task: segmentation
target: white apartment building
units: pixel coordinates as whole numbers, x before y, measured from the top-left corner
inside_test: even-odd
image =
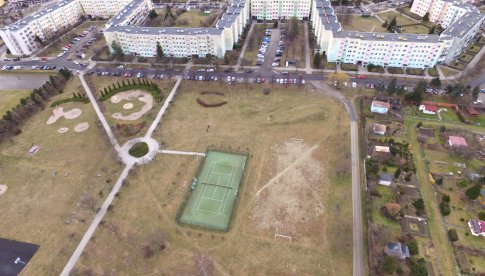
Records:
[[[441,35],[356,32],[343,30],[336,16],[329,0],[234,0],[214,26],[207,28],[148,27],[142,25],[153,5],[151,0],[63,0],[0,30],[0,35],[14,55],[29,55],[37,49],[35,35],[45,40],[52,33],[75,23],[83,15],[111,17],[104,32],[104,36],[111,51],[113,42],[119,45],[125,54],[149,57],[155,56],[157,41],[162,47],[165,55],[176,57],[202,56],[211,55],[222,58],[226,52],[231,50],[240,37],[250,18],[265,19],[274,19],[289,18],[295,16],[301,19],[309,18],[321,53],[325,53],[329,62],[360,64],[365,67],[370,64],[395,67],[424,68],[432,67],[439,63],[450,63],[467,47],[480,29],[485,17],[471,6],[447,0],[414,0],[413,11],[422,16],[429,10],[432,21],[442,24],[446,29]]]
[[[203,57],[210,54],[217,57],[222,58],[227,51],[233,49],[233,45],[237,42],[249,20],[249,7],[245,1],[239,0],[235,1],[231,4],[223,15],[216,23],[215,28],[191,28],[169,27],[146,27],[140,26],[141,21],[145,18],[151,8],[147,4],[141,3],[145,0],[134,0],[128,7],[120,12],[107,23],[104,33],[107,43],[111,51],[113,51],[112,46],[113,41],[121,46],[125,54],[136,55],[147,57],[152,57],[156,55],[156,48],[157,42],[159,42],[166,56],[181,57],[189,57],[195,55]],[[144,6],[148,6],[142,10],[135,8]],[[132,18],[140,18],[135,20]]]
[[[325,53],[329,62],[360,64],[364,66],[371,64],[387,67],[426,68],[432,67],[439,63],[449,63],[467,47],[480,28],[485,18],[483,14],[471,12],[464,13],[459,19],[451,23],[447,29],[440,35],[428,35],[385,33],[379,33],[344,31],[337,19],[329,0],[313,0],[311,18],[312,25],[321,53]]]
[[[30,55],[39,48],[34,38],[38,37],[43,40],[49,39],[53,34],[78,22],[83,13],[80,5],[77,0],[62,0],[39,11],[33,14],[28,16],[17,22],[0,29],[0,36],[10,50],[13,55]]]
[[[449,26],[460,18],[466,13],[471,12],[480,13],[480,11],[474,6],[455,0],[414,0],[410,11],[422,17],[429,12],[429,17],[430,21],[434,23],[439,24],[444,28],[448,28]]]
[[[268,20],[279,19],[288,19],[292,17],[295,17],[301,20],[304,19],[308,19],[310,15],[311,5],[311,0],[250,0],[252,18],[257,19],[264,19]]]

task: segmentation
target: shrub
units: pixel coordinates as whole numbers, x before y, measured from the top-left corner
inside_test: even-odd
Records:
[[[483,221],[485,221],[485,212],[479,212],[478,214],[478,218]]]
[[[450,214],[451,212],[451,208],[450,210],[449,203],[444,201],[442,202],[441,202],[440,206],[440,210],[443,216],[446,216]]]
[[[395,258],[391,256],[385,256],[382,262],[381,267],[383,271],[384,272],[388,274],[392,274],[396,271],[397,267],[397,262]]]
[[[218,103],[214,103],[212,104],[208,103],[203,100],[199,98],[196,99],[196,100],[198,104],[199,104],[204,107],[219,107],[224,105],[227,104],[227,101],[223,101]]]
[[[419,248],[416,240],[414,239],[410,241],[409,241],[407,245],[409,249],[409,251],[411,255],[415,255],[419,253]]]
[[[450,202],[450,198],[449,195],[442,195],[442,201],[444,202],[448,202],[449,203]]]
[[[467,190],[465,193],[469,199],[474,200],[480,195],[481,185],[482,184],[477,184]]]
[[[425,259],[423,258],[416,259],[412,258],[411,261],[411,275],[416,276],[426,276],[428,275],[426,263]]]
[[[417,200],[413,202],[413,206],[414,206],[416,210],[423,211],[424,209],[424,200],[421,198],[417,199]]]
[[[143,84],[139,78],[137,84],[133,78],[133,83],[128,82],[126,86],[116,88],[115,84],[113,84],[113,87],[109,86],[102,91],[106,92],[99,98],[99,101],[104,101],[110,98],[114,95],[121,92],[132,90],[136,89],[143,90],[151,94],[155,100],[155,101],[160,102],[163,100],[163,95],[159,87],[154,83],[150,83],[144,79]]]
[[[450,241],[453,242],[458,241],[458,235],[455,229],[449,229],[448,232],[448,236]]]
[[[399,168],[395,171],[394,176],[395,177],[393,178],[398,179],[401,173],[401,169]]]
[[[139,142],[132,146],[129,151],[129,154],[135,157],[141,157],[147,154],[149,150],[148,144],[144,142]]]
[[[84,94],[80,97],[79,97],[75,95],[73,97],[61,99],[53,102],[51,103],[50,107],[55,107],[68,102],[74,102],[89,103],[89,99],[87,98],[85,94]]]
[[[418,122],[418,125],[417,123],[416,128],[420,128],[422,126],[422,122]]]

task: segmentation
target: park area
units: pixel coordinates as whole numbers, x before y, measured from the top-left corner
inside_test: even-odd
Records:
[[[83,254],[73,272],[102,274],[123,271],[128,274],[197,274],[203,270],[216,275],[265,274],[277,274],[348,275],[352,273],[352,226],[349,122],[343,106],[337,101],[324,97],[309,89],[289,88],[274,88],[264,85],[256,85],[182,82],[174,99],[153,136],[166,149],[204,153],[213,151],[235,154],[240,161],[229,160],[239,168],[247,157],[244,173],[227,231],[218,231],[178,222],[177,217],[184,214],[185,202],[200,189],[214,185],[204,184],[205,167],[214,164],[207,183],[220,185],[230,169],[199,156],[159,154],[151,163],[132,171]],[[200,103],[221,100],[226,103],[213,108]],[[191,192],[193,176],[197,176],[196,190]],[[218,190],[211,188],[214,195],[223,191],[222,187]],[[211,198],[206,189],[204,197]],[[216,92],[217,98],[211,97]]]
[[[175,82],[174,80],[144,79],[122,79],[114,77],[103,77],[91,76],[87,79],[90,86],[98,98],[102,97],[101,93],[116,93],[110,97],[104,97],[99,103],[107,121],[118,141],[122,144],[134,137],[140,136],[148,127],[155,118],[164,101],[164,99],[170,92]],[[141,82],[156,84],[161,92],[155,94],[151,87]]]
[[[53,96],[44,108],[33,115],[21,125],[22,133],[0,144],[0,183],[4,188],[0,196],[0,220],[2,224],[1,238],[9,239],[39,245],[39,249],[23,271],[23,275],[58,275],[74,250],[101,203],[102,199],[110,190],[120,171],[120,166],[111,146],[100,133],[96,115],[90,104],[69,102],[56,107],[49,107],[52,102],[70,97],[74,93],[84,93],[79,79],[70,79],[63,89],[64,93]],[[4,104],[10,105],[10,101],[1,101],[0,109],[4,111]]]
[[[381,19],[390,23],[395,16],[397,22],[397,26],[401,26],[401,33],[422,34],[428,34],[430,29],[421,22],[421,21],[410,18],[404,14],[393,11],[388,11],[386,12],[382,12],[377,14]]]

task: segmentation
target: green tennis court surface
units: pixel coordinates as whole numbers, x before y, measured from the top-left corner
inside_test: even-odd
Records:
[[[206,156],[201,170],[199,174],[194,180],[195,187],[180,217],[180,221],[183,223],[221,230],[227,231],[234,204],[236,200],[238,191],[244,172],[247,156],[213,151],[209,151]]]

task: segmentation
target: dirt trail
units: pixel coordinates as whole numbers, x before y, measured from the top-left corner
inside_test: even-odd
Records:
[[[299,164],[306,159],[311,156],[312,152],[320,146],[319,142],[318,144],[313,145],[310,149],[305,152],[297,159],[295,161],[282,171],[276,175],[276,176],[269,180],[267,184],[266,184],[260,189],[256,192],[255,196],[258,197],[261,192],[275,183],[278,179],[289,171],[294,168]]]

